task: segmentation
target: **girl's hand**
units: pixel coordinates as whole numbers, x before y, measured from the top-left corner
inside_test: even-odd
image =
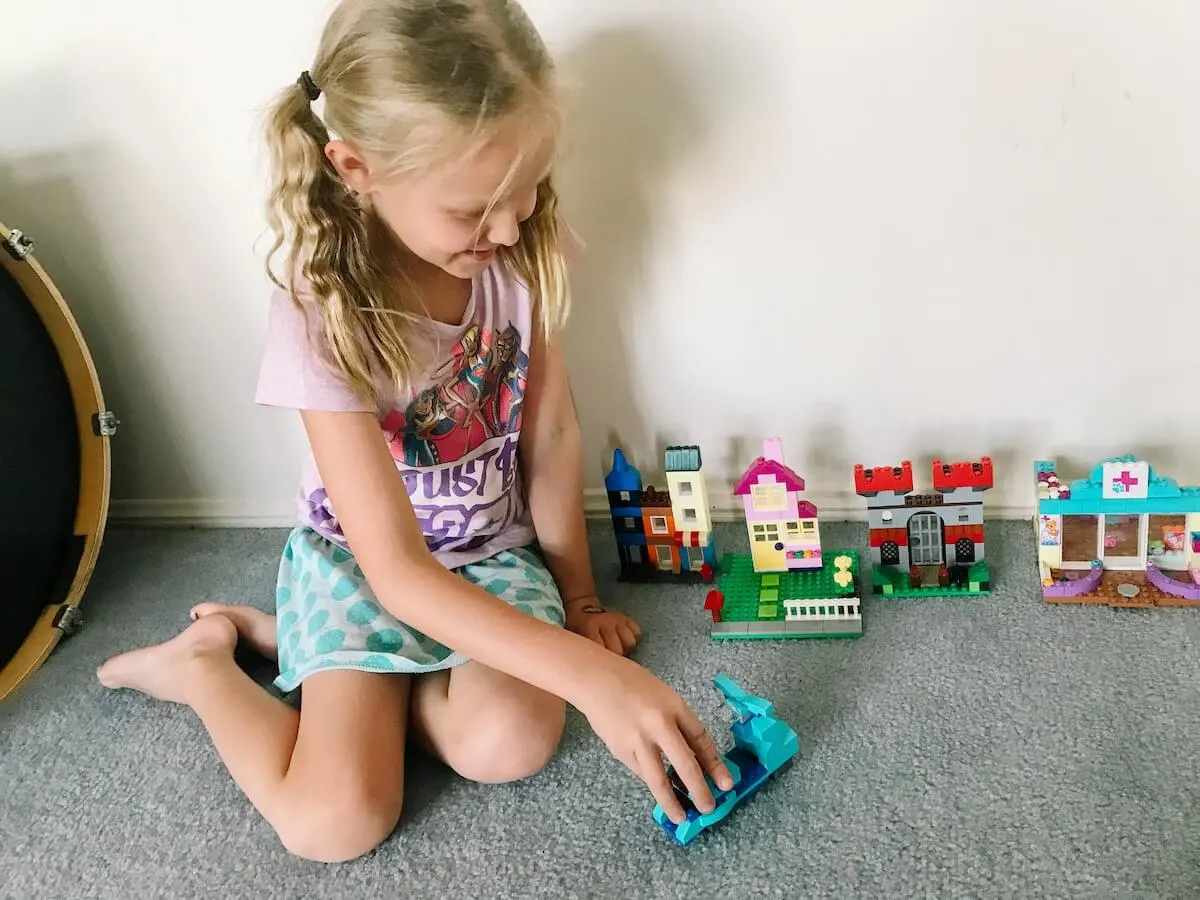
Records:
[[[634,620],[623,613],[603,608],[595,596],[574,599],[565,606],[566,624],[569,630],[596,642],[619,655],[627,655],[636,645],[641,636],[640,629]]]
[[[707,773],[722,791],[733,789],[732,779],[715,743],[695,714],[675,691],[641,667],[625,658],[613,656],[605,671],[597,673],[588,696],[575,704],[613,755],[644,781],[669,818],[678,825],[687,818],[665,772],[664,757],[673,766],[689,792],[696,807],[703,813],[712,812],[716,803],[704,777]]]

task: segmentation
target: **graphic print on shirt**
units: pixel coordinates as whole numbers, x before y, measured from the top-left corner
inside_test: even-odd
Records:
[[[472,549],[503,529],[518,515],[522,501],[514,486],[517,470],[517,448],[528,369],[528,355],[522,350],[520,333],[511,325],[498,333],[472,325],[462,337],[450,358],[434,377],[432,385],[419,393],[403,412],[394,410],[383,418],[382,427],[429,546],[435,551],[443,548]]]
[[[469,327],[456,346],[450,359],[433,376],[433,384],[418,394],[403,413],[395,409],[382,422],[395,461],[411,467],[425,467],[458,461],[488,440],[519,431],[529,358],[521,349],[520,333],[511,324],[502,332],[485,331],[476,324]]]

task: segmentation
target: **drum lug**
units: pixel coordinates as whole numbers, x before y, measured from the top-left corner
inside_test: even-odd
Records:
[[[31,254],[33,249],[33,240],[18,229],[13,229],[10,233],[9,237],[3,241],[3,248],[15,259],[19,261],[23,260]]]
[[[52,623],[53,627],[62,631],[65,636],[70,636],[78,632],[83,623],[83,616],[77,607],[63,605],[59,610]]]
[[[111,411],[104,411],[93,415],[93,430],[96,436],[110,437],[116,433],[118,427],[121,423]]]

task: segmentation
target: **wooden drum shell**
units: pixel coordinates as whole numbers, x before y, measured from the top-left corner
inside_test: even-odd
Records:
[[[45,662],[63,635],[77,628],[80,620],[78,610],[95,566],[104,535],[109,510],[111,470],[110,437],[117,423],[106,409],[99,379],[90,352],[76,321],[60,292],[32,254],[32,245],[17,231],[11,231],[0,223],[0,263],[28,300],[55,348],[73,403],[78,446],[77,501],[72,534],[62,534],[63,545],[72,548],[62,555],[62,570],[54,573],[55,583],[38,614],[34,608],[26,619],[36,617],[29,632],[10,659],[0,659],[0,702],[12,693]],[[15,478],[54,477],[54,473],[0,471],[0,482]],[[23,390],[23,385],[0,385],[0,391]],[[63,473],[73,486],[77,473]],[[0,428],[0,441],[6,440]],[[8,601],[1,595],[0,604]]]

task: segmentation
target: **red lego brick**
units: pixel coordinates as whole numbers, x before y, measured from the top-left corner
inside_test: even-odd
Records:
[[[993,487],[993,465],[990,457],[984,455],[978,462],[967,461],[952,463],[944,463],[936,458],[932,463],[933,487],[940,492],[948,492],[958,488],[987,489]]]
[[[900,547],[908,546],[908,535],[906,529],[902,528],[875,528],[870,531],[869,538],[871,547],[876,548],[889,541],[895,542]]]
[[[704,606],[705,610],[710,612],[713,624],[722,622],[722,611],[725,601],[724,595],[720,590],[712,589],[707,594]]]
[[[868,496],[883,491],[893,491],[897,493],[906,493],[912,491],[914,485],[911,462],[906,460],[899,466],[884,466],[867,469],[861,464],[854,466],[856,492],[862,496]]]

